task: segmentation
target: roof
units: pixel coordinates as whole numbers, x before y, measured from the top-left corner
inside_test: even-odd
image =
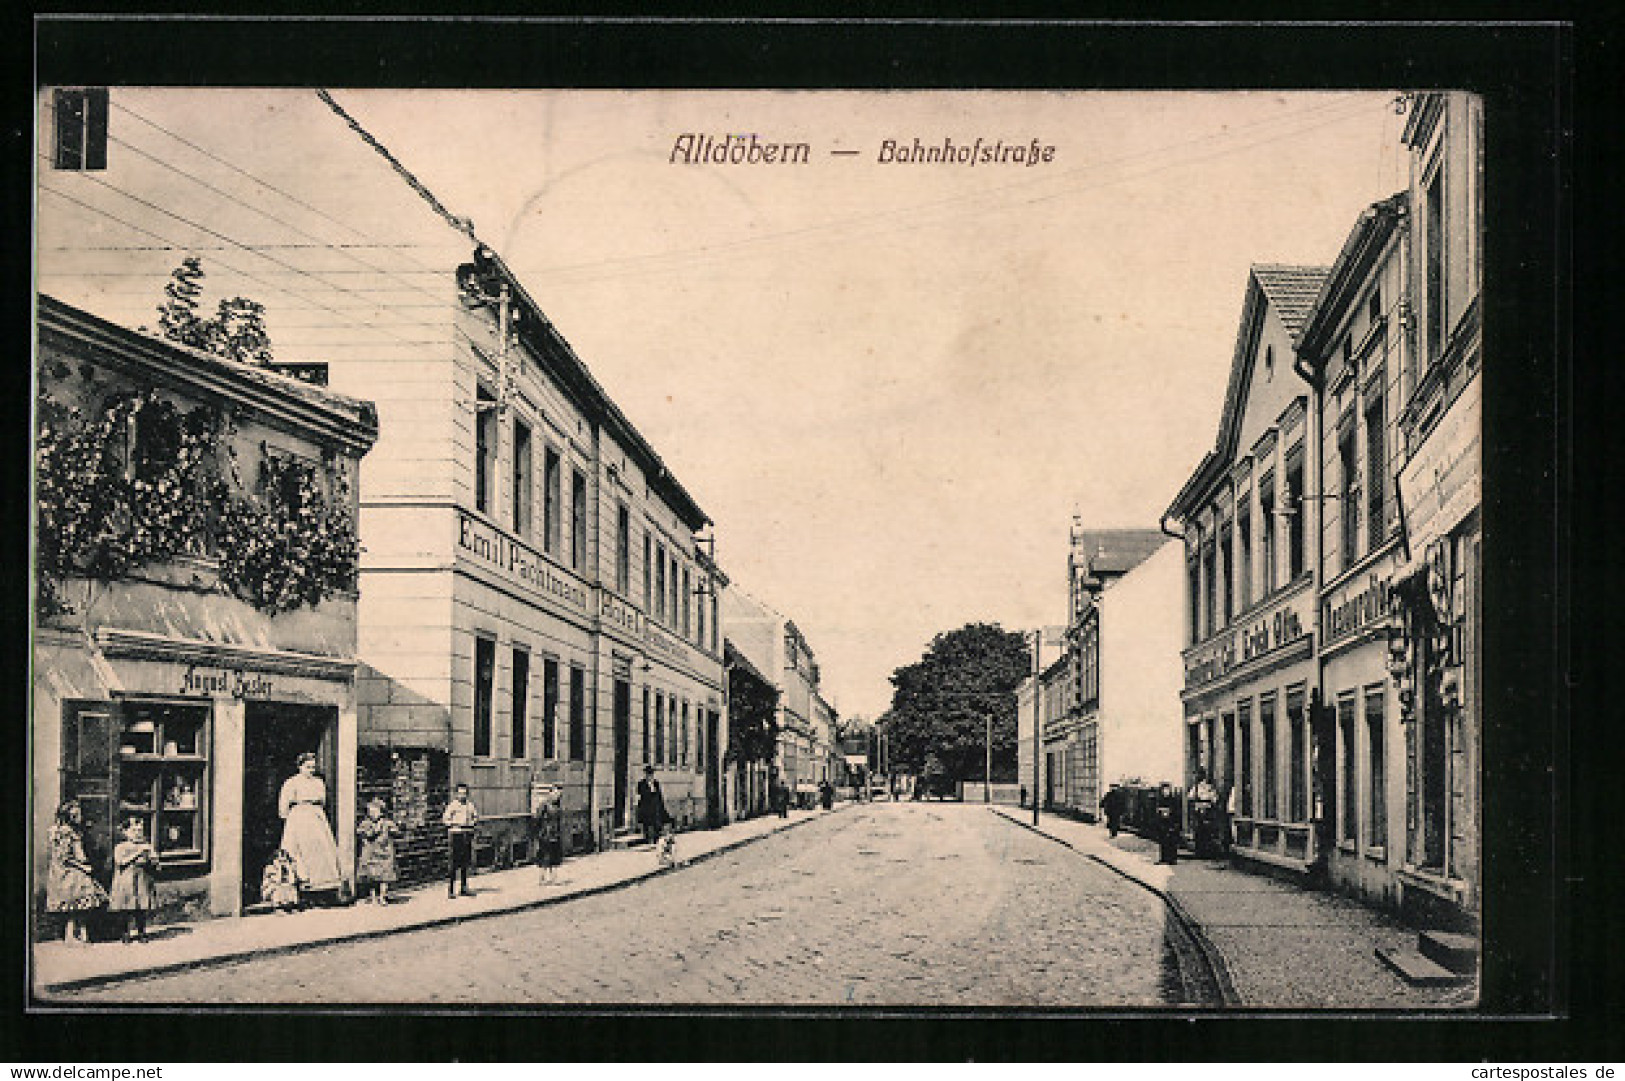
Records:
[[[1273,264],[1254,264],[1252,273],[1293,341],[1297,341],[1303,326],[1308,319],[1320,290],[1330,271],[1329,267]]]
[[[1074,530],[1072,534],[1072,551],[1076,563],[1085,566],[1092,575],[1112,574],[1119,575],[1127,573],[1157,551],[1171,539],[1159,529],[1135,528],[1116,528],[1096,530]]]
[[[1378,259],[1408,209],[1408,192],[1401,191],[1366,208],[1356,221],[1332,269],[1324,280],[1298,344],[1300,354],[1308,364],[1318,369],[1324,361],[1329,345],[1328,339],[1346,314],[1350,303],[1376,265]]]
[[[724,657],[726,666],[744,670],[753,678],[770,688],[776,688],[776,684],[761,673],[735,645],[732,640],[724,639]]]

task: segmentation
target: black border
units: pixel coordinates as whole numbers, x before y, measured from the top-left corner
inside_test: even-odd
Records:
[[[1574,829],[1568,774],[1604,769],[1595,758],[1570,761],[1568,719],[1571,488],[1568,230],[1577,32],[1565,24],[1185,24],[949,21],[913,22],[610,20],[480,21],[475,3],[456,18],[247,20],[42,17],[8,45],[22,71],[35,48],[35,84],[813,88],[1464,88],[1486,95],[1488,232],[1485,295],[1485,696],[1485,1009],[1475,1017],[1420,1020],[1281,1017],[1056,1020],[921,1014],[903,1018],[755,1014],[739,1017],[622,1014],[584,1017],[287,1013],[20,1015],[7,1028],[5,1056],[24,1061],[405,1059],[792,1060],[1050,1060],[1563,1059],[1584,1049],[1618,1061],[1625,1042],[1596,1023],[1618,1013],[1618,980],[1575,980],[1573,958],[1620,967],[1603,920],[1577,918],[1568,855],[1596,866],[1598,834]],[[31,87],[8,131],[14,164],[30,161]],[[18,328],[27,327],[27,266],[19,243],[10,262],[7,298],[24,297]],[[27,674],[26,612],[12,612],[18,654],[10,671]],[[27,198],[9,202],[13,238],[29,237]],[[28,402],[26,366],[9,365],[10,402]],[[10,822],[22,824],[27,762],[20,762]],[[6,953],[20,991],[19,930],[10,922]],[[26,911],[13,876],[7,913]],[[8,838],[8,866],[21,866],[20,843]],[[1490,1010],[1526,1015],[1518,1021],[1491,1023]],[[1415,15],[1385,3],[1382,15]]]

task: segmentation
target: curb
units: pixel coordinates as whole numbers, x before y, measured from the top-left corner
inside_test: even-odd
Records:
[[[1127,870],[1097,855],[1083,850],[1066,840],[1012,816],[997,808],[991,811],[1005,820],[1056,843],[1105,868],[1122,878],[1139,886],[1161,899],[1173,917],[1175,929],[1188,943],[1205,969],[1219,1000],[1217,1007],[1227,1009],[1245,1008],[1245,1004],[1236,990],[1223,954],[1206,936],[1199,923],[1172,894],[1138,877]]]
[[[450,914],[399,926],[342,932],[309,940],[248,948],[191,960],[166,962],[149,968],[78,977],[40,986],[34,994],[38,997],[160,977],[178,972],[221,967],[250,960],[375,939],[403,933],[448,926],[532,910],[611,892],[686,868],[761,840],[784,833],[843,809],[840,805],[831,811],[793,821],[779,828],[729,842],[711,850],[668,866],[657,866],[618,880],[580,889],[569,893],[538,897],[508,906],[476,912]]]

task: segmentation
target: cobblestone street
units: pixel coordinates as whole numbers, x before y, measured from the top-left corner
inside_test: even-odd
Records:
[[[1159,899],[1093,863],[974,805],[883,803],[851,809],[626,889],[523,912],[100,988],[70,998],[81,1002],[569,1004],[591,1003],[1146,1007],[1178,1003],[1182,984],[1164,936],[1164,909]]]

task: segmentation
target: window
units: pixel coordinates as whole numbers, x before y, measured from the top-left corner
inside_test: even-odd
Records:
[[[1236,549],[1239,565],[1237,577],[1238,609],[1244,611],[1250,606],[1252,598],[1252,545],[1250,508],[1251,492],[1242,497],[1238,512],[1236,531]]]
[[[475,506],[478,511],[491,513],[494,482],[493,473],[497,448],[497,420],[494,397],[488,389],[482,385],[478,387],[475,423],[475,459],[474,468]]]
[[[1228,626],[1233,619],[1235,594],[1233,573],[1234,569],[1231,525],[1227,523],[1221,527],[1219,538],[1219,556],[1221,563],[1219,573],[1223,600],[1222,617],[1222,624]]]
[[[642,692],[642,761],[646,764],[651,762],[651,691],[646,685]]]
[[[653,572],[652,539],[646,528],[643,537],[643,606],[645,613],[650,612],[652,600],[652,576]]]
[[[473,734],[473,755],[478,758],[491,756],[494,667],[495,659],[495,642],[489,638],[475,637],[474,673]]]
[[[705,769],[707,748],[706,737],[706,713],[696,707],[695,716],[695,745],[696,749],[695,758],[695,773],[703,773]]]
[[[572,498],[571,567],[579,571],[585,567],[587,539],[587,492],[586,479],[580,471],[572,469]]]
[[[678,628],[680,619],[684,618],[680,613],[680,593],[679,568],[676,553],[672,552],[669,579],[670,594],[668,605],[670,625],[674,630]]]
[[[1351,844],[1356,840],[1358,819],[1357,786],[1357,762],[1355,742],[1355,702],[1353,694],[1340,696],[1337,705],[1338,728],[1342,752],[1342,776],[1341,780],[1342,812],[1340,816],[1340,839]]]
[[[1368,474],[1366,500],[1368,523],[1368,546],[1375,549],[1387,535],[1387,502],[1384,397],[1375,394],[1367,403],[1365,416],[1367,437],[1367,468]]]
[[[1284,497],[1288,529],[1288,582],[1294,581],[1305,571],[1305,521],[1307,514],[1304,486],[1304,470],[1302,446],[1298,444],[1287,454]]]
[[[1268,820],[1277,820],[1279,795],[1277,746],[1275,718],[1275,696],[1271,694],[1260,698],[1260,720],[1262,739],[1262,816]]]
[[[1425,203],[1425,333],[1426,361],[1431,364],[1437,361],[1443,349],[1445,330],[1445,252],[1443,170],[1437,170],[1426,188]]]
[[[1253,796],[1254,782],[1252,745],[1251,704],[1249,700],[1238,701],[1237,712],[1240,747],[1240,813],[1244,816],[1251,816],[1254,811]]]
[[[512,471],[512,525],[515,533],[522,537],[529,537],[533,528],[532,513],[532,467],[531,428],[516,417],[514,424],[514,441]]]
[[[569,735],[569,756],[572,761],[578,761],[585,758],[586,729],[586,708],[585,673],[583,669],[573,665],[570,670]]]
[[[545,550],[550,554],[558,556],[560,545],[561,513],[561,457],[555,449],[548,447],[544,455],[543,497],[544,503],[543,542]]]
[[[1341,490],[1339,499],[1341,567],[1345,569],[1353,564],[1357,556],[1359,512],[1358,468],[1355,423],[1350,413],[1339,423],[1337,443],[1340,466]]]
[[[1287,718],[1289,729],[1289,820],[1293,822],[1304,822],[1308,820],[1307,781],[1308,766],[1307,757],[1307,731],[1304,704],[1304,692],[1302,688],[1288,690],[1287,701]]]
[[[543,755],[550,760],[558,758],[557,731],[558,705],[560,694],[560,685],[559,662],[552,658],[545,658],[543,672]]]
[[[686,639],[692,632],[691,620],[692,600],[692,594],[690,572],[685,566],[682,572],[681,616],[681,632]]]
[[[1374,327],[1382,321],[1382,311],[1380,287],[1374,286],[1368,300],[1368,324]]]
[[[620,504],[617,509],[616,574],[616,589],[624,595],[630,593],[630,565],[631,551],[629,510],[625,504]]]
[[[105,87],[54,91],[53,98],[55,145],[53,167],[58,170],[104,170],[106,166],[108,112],[108,91]]]
[[[1263,581],[1261,597],[1266,597],[1275,591],[1277,580],[1276,539],[1278,524],[1275,506],[1274,477],[1271,472],[1262,478],[1258,487],[1260,512],[1259,541],[1260,548],[1259,561]]]
[[[666,553],[663,544],[656,544],[655,583],[655,608],[654,613],[656,620],[665,621],[667,596],[666,581]]]
[[[1365,712],[1367,735],[1367,781],[1366,798],[1367,846],[1375,848],[1385,847],[1387,826],[1386,815],[1384,740],[1384,692],[1382,686],[1367,689],[1365,699]]]
[[[711,631],[710,646],[713,653],[720,652],[719,638],[718,599],[714,591],[708,600],[711,611]]]
[[[516,646],[512,656],[511,725],[510,758],[523,759],[527,757],[527,735],[530,653]]]
[[[1264,369],[1266,381],[1272,379],[1274,363],[1273,346],[1266,346],[1264,357]]]
[[[686,700],[681,703],[681,717],[679,730],[681,743],[680,764],[687,767],[690,757],[690,704]]]
[[[209,706],[189,704],[125,701],[118,708],[118,809],[111,824],[114,830],[135,818],[145,825],[146,837],[165,863],[196,863],[208,859],[207,775]],[[82,743],[78,755],[85,756]]]
[[[663,693],[656,691],[655,700],[655,733],[654,762],[662,767],[665,763],[666,747],[665,712],[665,698]]]
[[[1188,592],[1188,617],[1187,621],[1189,642],[1193,644],[1200,640],[1200,589],[1199,550],[1193,543],[1187,562]]]
[[[695,603],[697,625],[695,639],[697,644],[704,646],[707,641],[706,618],[706,595],[710,590],[705,580],[701,579],[697,588],[700,592]]]
[[[1210,537],[1204,542],[1203,553],[1204,598],[1204,634],[1209,636],[1214,633],[1216,626],[1217,588],[1215,541]]]

